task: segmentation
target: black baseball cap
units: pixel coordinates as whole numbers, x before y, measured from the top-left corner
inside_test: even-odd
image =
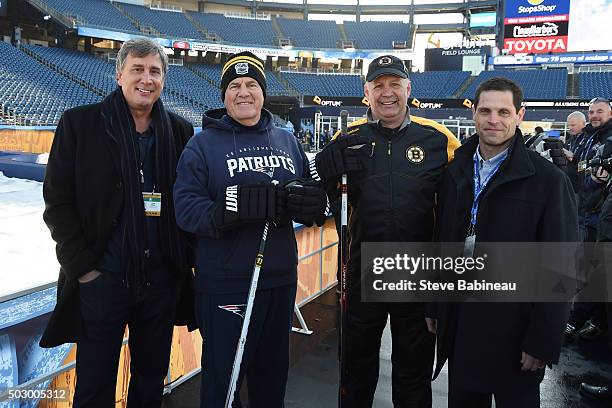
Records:
[[[395,56],[391,55],[386,55],[375,58],[369,65],[366,79],[367,83],[382,75],[388,74],[397,76],[403,78],[408,78],[408,73],[402,60]]]

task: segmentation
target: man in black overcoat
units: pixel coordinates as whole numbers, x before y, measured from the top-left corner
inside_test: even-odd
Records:
[[[161,46],[149,39],[137,39],[125,42],[117,55],[116,70],[117,88],[100,103],[73,108],[64,113],[57,128],[49,157],[43,189],[45,204],[44,219],[55,242],[60,269],[57,303],[40,343],[42,347],[51,347],[70,342],[77,342],[76,368],[77,380],[73,407],[114,407],[119,357],[126,326],[129,326],[130,372],[128,407],[161,407],[164,379],[167,374],[174,323],[193,326],[193,276],[188,237],[177,228],[172,197],[177,162],[184,146],[193,133],[193,127],[182,118],[165,110],[160,98],[169,62]]]
[[[473,107],[476,134],[455,151],[455,160],[449,164],[439,195],[438,210],[438,235],[441,242],[474,242],[578,242],[576,203],[571,183],[562,170],[525,146],[519,129],[525,110],[521,105],[523,92],[515,83],[504,78],[493,78],[479,85]],[[438,375],[445,362],[449,360],[449,408],[471,408],[490,407],[494,395],[497,408],[531,408],[540,406],[539,386],[544,376],[545,366],[558,363],[569,306],[565,303],[447,303],[438,305],[437,321],[427,318],[429,330],[437,333],[437,361],[434,378]],[[481,186],[482,192],[475,204],[475,186]],[[479,172],[473,171],[476,164]]]

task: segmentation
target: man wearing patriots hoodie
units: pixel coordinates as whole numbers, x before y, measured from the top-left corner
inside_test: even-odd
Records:
[[[264,63],[249,51],[229,56],[222,70],[221,93],[225,108],[205,112],[201,131],[190,140],[180,158],[174,192],[177,223],[183,230],[196,234],[196,313],[204,344],[202,359],[201,407],[215,408],[224,406],[238,340],[243,322],[249,286],[265,222],[270,221],[262,268],[244,352],[234,405],[240,407],[238,392],[242,378],[247,375],[249,407],[283,408],[288,366],[289,338],[297,281],[297,247],[291,220],[310,226],[314,222],[323,223],[326,204],[325,192],[310,177],[308,160],[296,139],[289,133],[274,126],[271,113],[263,108],[266,91]]]

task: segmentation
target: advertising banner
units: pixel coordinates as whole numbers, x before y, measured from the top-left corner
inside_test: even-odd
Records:
[[[600,53],[580,54],[574,53],[551,55],[502,55],[489,58],[489,64],[497,66],[535,65],[548,64],[570,63],[573,64],[606,64],[612,62],[612,52],[604,52]]]
[[[510,54],[534,54],[564,52],[568,52],[568,33],[570,6],[569,0],[508,0],[506,4],[504,19],[504,49]]]
[[[548,18],[552,16],[569,15],[570,11],[570,0],[506,0],[505,18],[504,23],[508,24],[508,19],[526,19],[536,17],[543,17]]]

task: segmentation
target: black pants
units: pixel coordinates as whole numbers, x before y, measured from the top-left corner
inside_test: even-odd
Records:
[[[234,407],[242,407],[239,397],[240,385],[246,372],[248,387],[249,408],[283,408],[289,363],[289,341],[296,289],[295,285],[281,287],[257,291],[241,366],[241,371],[234,396]],[[204,341],[202,363],[201,408],[220,408],[224,407],[238,341],[246,308],[247,293],[212,295],[199,293],[196,297],[196,312],[200,330]]]
[[[431,389],[431,382],[434,353],[434,336],[427,331],[425,320],[425,309],[423,305],[414,303],[362,303],[351,297],[349,300],[347,320],[345,329],[346,361],[346,397],[342,399],[342,408],[372,407],[379,371],[379,356],[382,332],[390,315],[392,342],[392,400],[395,408],[415,407],[420,408],[431,407],[432,402]]]
[[[82,339],[77,344],[76,367],[77,380],[74,401],[74,408],[114,408],[118,365],[125,328],[129,326],[130,371],[131,376],[129,385],[127,406],[131,408],[160,407],[163,393],[163,382],[168,370],[177,294],[176,284],[151,284],[139,290],[125,288],[121,281],[109,273],[103,273],[93,281],[79,285],[80,303],[84,334]]]
[[[607,324],[606,307],[605,303],[600,302],[582,301],[581,294],[575,296],[570,315],[570,322],[578,330],[583,326],[586,321],[590,319],[592,323],[601,328],[606,328]],[[590,282],[595,272],[592,270],[591,261],[599,257],[594,246],[597,235],[597,229],[586,225],[580,225],[581,239],[586,243],[585,247],[585,251],[580,262],[580,279],[586,282],[579,282],[578,290],[582,289],[584,283],[594,283]]]
[[[496,408],[540,408],[540,399],[539,386],[531,389],[526,389],[521,392],[487,393],[469,392],[449,389],[448,408],[491,408],[492,399],[494,395]]]

